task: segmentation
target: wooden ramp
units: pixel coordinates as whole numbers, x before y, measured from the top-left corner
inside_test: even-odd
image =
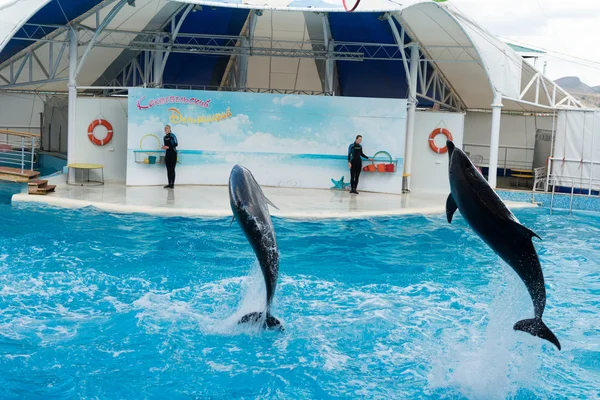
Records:
[[[19,182],[28,182],[33,179],[35,179],[39,176],[39,172],[35,171],[25,170],[22,172],[20,168],[16,168],[4,167],[0,166],[0,181]]]

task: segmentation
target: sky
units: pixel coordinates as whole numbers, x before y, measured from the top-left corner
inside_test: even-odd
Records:
[[[548,57],[547,75],[553,80],[566,76],[579,76],[583,82],[591,86],[600,86],[600,0],[497,0],[493,1],[479,0],[449,0],[455,6],[492,33],[500,37],[539,47],[556,52],[595,61],[595,63],[579,60],[568,62],[552,56]],[[539,60],[537,65],[541,69],[544,60]],[[580,64],[590,65],[594,68],[585,67]]]

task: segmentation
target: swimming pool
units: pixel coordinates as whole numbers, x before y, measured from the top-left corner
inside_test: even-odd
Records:
[[[532,315],[532,304],[521,281],[467,228],[462,217],[449,226],[443,216],[417,216],[355,220],[301,221],[274,219],[282,258],[279,285],[272,313],[285,323],[285,333],[257,332],[235,326],[233,315],[241,308],[251,308],[253,294],[261,290],[252,252],[239,228],[227,219],[160,218],[136,215],[113,215],[88,209],[74,210],[0,204],[0,313],[0,383],[4,397],[121,398],[464,398],[596,398],[600,387],[600,216],[583,214],[551,216],[543,209],[517,211],[516,215],[545,240],[536,242],[548,285],[548,305],[543,318],[559,338],[564,349],[559,353],[551,344],[511,329],[516,321]]]

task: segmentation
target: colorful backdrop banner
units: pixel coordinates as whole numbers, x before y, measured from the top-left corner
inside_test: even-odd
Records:
[[[163,152],[158,151],[164,135],[163,129],[168,123],[179,140],[179,163],[177,169],[177,184],[226,184],[231,167],[236,163],[248,166],[262,185],[316,188],[328,188],[334,186],[332,179],[339,182],[342,177],[348,183],[347,149],[357,135],[364,135],[364,151],[369,157],[380,151],[387,151],[396,165],[395,173],[364,173],[360,185],[369,190],[396,193],[400,191],[406,119],[406,100],[264,94],[156,89],[140,89],[129,91],[128,136],[128,162],[127,185],[147,185],[164,183],[166,174],[161,165]],[[390,159],[387,154],[381,153],[385,159]]]

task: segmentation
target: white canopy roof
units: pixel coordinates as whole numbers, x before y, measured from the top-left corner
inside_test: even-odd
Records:
[[[373,12],[390,13],[420,47],[422,52],[436,67],[443,77],[446,84],[468,109],[490,109],[495,91],[502,93],[504,109],[513,110],[546,111],[568,105],[579,106],[573,98],[528,64],[507,45],[448,3],[440,3],[429,0],[404,0],[401,4],[391,0],[363,0],[355,12]],[[251,9],[296,11],[299,18],[303,18],[303,12],[345,12],[341,0],[177,0],[136,0],[136,7],[123,7],[107,28],[137,31],[142,31],[163,8],[182,3],[191,3],[200,5]],[[0,0],[0,52],[22,25],[51,0]],[[78,80],[79,85],[90,85],[96,82],[113,61],[123,53],[123,49],[114,48],[94,48],[87,60]],[[65,90],[66,82],[62,81],[21,87],[25,89],[48,90]],[[56,77],[65,79],[68,75],[67,56],[60,63]],[[31,75],[43,80],[44,74],[36,63],[30,63],[23,68],[33,68]],[[101,16],[105,16],[113,6],[112,1],[106,1],[99,6]],[[84,25],[96,27],[96,15],[91,15],[80,22]],[[40,58],[49,56],[48,45],[43,45],[35,51]],[[9,65],[7,61],[0,66],[0,75],[7,77]],[[118,35],[113,35],[113,40],[119,41]],[[23,56],[22,52],[11,59]],[[84,52],[80,46],[79,57]],[[356,0],[347,0],[351,5]],[[122,39],[127,41],[127,34]]]

